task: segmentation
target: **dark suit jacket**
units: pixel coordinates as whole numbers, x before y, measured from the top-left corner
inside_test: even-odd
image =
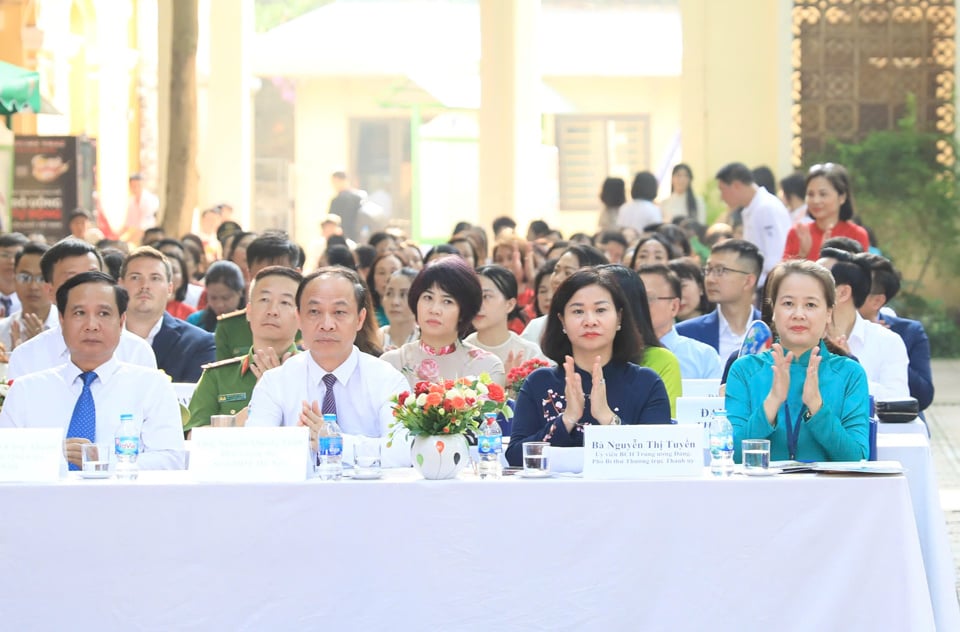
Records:
[[[719,306],[714,311],[699,317],[677,323],[676,327],[678,334],[695,339],[711,346],[719,352],[719,321],[718,314]],[[761,320],[761,314],[756,308],[752,308],[751,320]]]
[[[213,334],[176,318],[164,312],[160,330],[154,338],[152,346],[156,356],[158,368],[166,372],[174,382],[198,382],[202,372],[201,366],[215,361],[215,344]]]
[[[932,377],[929,341],[922,324],[918,321],[904,318],[886,316],[881,313],[879,318],[902,338],[908,353],[908,381],[910,394],[918,401],[920,410],[926,409],[932,402],[934,395],[934,388]]]

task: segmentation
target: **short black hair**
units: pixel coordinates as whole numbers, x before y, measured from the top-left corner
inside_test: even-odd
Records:
[[[636,264],[639,253],[643,245],[650,241],[654,241],[663,246],[667,253],[668,260],[672,259],[676,257],[676,250],[673,243],[670,241],[669,237],[659,232],[653,232],[647,236],[640,239],[634,246],[633,253],[631,257],[630,264],[630,269],[636,269]]]
[[[806,185],[805,176],[799,172],[795,172],[780,180],[780,186],[784,193],[785,197],[794,196],[802,200],[806,198]]]
[[[242,231],[242,227],[236,222],[232,220],[228,220],[221,223],[216,232],[216,236],[218,241],[223,244],[226,238],[229,236]]]
[[[671,223],[666,223],[658,227],[656,232],[665,236],[672,243],[674,253],[678,256],[682,256],[686,257],[691,256],[692,250],[689,239],[683,229],[678,226]]]
[[[626,202],[625,183],[623,179],[618,177],[609,177],[604,180],[599,197],[605,206],[618,208]]]
[[[571,253],[576,257],[581,268],[587,267],[591,267],[608,263],[606,256],[602,251],[592,246],[584,244],[574,244],[567,247],[560,256]]]
[[[761,165],[751,170],[754,182],[759,186],[764,187],[767,191],[775,194],[776,182],[773,171],[769,167]]]
[[[516,221],[510,217],[506,216],[502,216],[495,219],[492,224],[494,235],[499,234],[502,230],[507,229],[514,230],[517,225]]]
[[[82,208],[77,208],[71,212],[68,216],[68,223],[72,222],[76,218],[82,217],[88,220],[92,220],[92,216],[89,212]]]
[[[111,286],[114,290],[114,294],[118,311],[118,315],[122,315],[126,312],[129,300],[129,296],[126,290],[118,284],[109,274],[99,271],[87,271],[69,278],[57,289],[56,296],[57,309],[61,316],[65,316],[69,294],[72,289],[80,285],[88,283],[97,283]]]
[[[536,238],[547,236],[551,230],[548,224],[542,220],[534,220],[530,222],[528,229],[528,233],[532,233]]]
[[[621,231],[603,231],[598,235],[596,243],[603,245],[610,242],[614,242],[621,245],[625,248],[627,248],[629,244]]]
[[[711,249],[711,253],[728,252],[733,252],[737,254],[738,258],[745,261],[753,267],[752,274],[756,275],[758,282],[763,269],[764,260],[763,255],[755,244],[745,240],[739,239],[729,239],[716,244]]]
[[[171,237],[165,237],[162,239],[158,240],[150,245],[156,249],[162,251],[164,247],[174,247],[186,252],[186,247],[183,242]]]
[[[430,263],[432,259],[441,254],[455,255],[459,256],[459,251],[454,246],[444,243],[446,244],[439,244],[431,248],[426,254],[424,258],[424,264]]]
[[[163,238],[166,234],[164,228],[160,226],[154,226],[144,230],[141,240],[141,245],[149,245]],[[159,234],[160,237],[151,238],[147,236],[154,233]]]
[[[860,242],[848,237],[839,236],[835,237],[832,237],[821,243],[821,254],[824,249],[831,248],[844,251],[853,254],[858,254],[863,252],[863,248]]]
[[[412,282],[408,295],[408,304],[415,317],[418,317],[418,303],[421,295],[435,285],[448,294],[457,302],[459,310],[458,327],[458,335],[463,339],[472,329],[472,321],[482,306],[482,289],[477,273],[460,256],[455,257],[446,257],[430,263],[423,268]]]
[[[16,268],[24,255],[39,255],[42,257],[50,247],[44,243],[36,242],[26,242],[22,249],[16,253],[14,261],[14,268]]]
[[[631,198],[635,200],[640,200],[653,201],[657,196],[659,184],[655,175],[648,171],[637,172],[634,178],[631,189]]]
[[[679,298],[682,294],[682,282],[679,276],[668,265],[660,264],[647,264],[640,267],[637,271],[638,277],[646,274],[657,275],[663,278],[669,285],[674,295]]]
[[[303,293],[308,285],[313,281],[323,276],[327,276],[346,279],[353,286],[355,301],[356,299],[358,312],[367,306],[368,295],[367,288],[358,273],[354,270],[340,266],[326,266],[318,269],[312,273],[303,277],[298,287],[296,295],[296,304],[299,312],[301,309],[301,302]]]
[[[732,184],[735,180],[747,185],[754,184],[754,179],[752,171],[744,164],[740,162],[732,162],[722,167],[716,174],[715,178],[725,184]]]
[[[900,274],[894,266],[891,261],[880,255],[868,253],[861,256],[870,264],[872,275],[872,282],[870,294],[881,294],[885,296],[887,302],[891,301],[899,292],[901,288],[901,278]]]
[[[497,288],[507,301],[511,299],[518,300],[518,284],[516,279],[512,272],[506,268],[500,265],[487,265],[481,267],[476,270],[477,274],[490,280]],[[522,309],[518,302],[507,316],[508,321],[521,317]]]
[[[303,280],[303,275],[296,269],[284,266],[268,266],[258,271],[254,278],[254,283],[268,277],[275,276],[280,276],[288,278],[299,285]]]
[[[342,235],[332,235],[327,238],[326,244],[328,248],[332,246],[337,245],[348,247],[347,243],[347,239]]]
[[[354,250],[353,254],[355,256],[357,268],[369,268],[372,264],[376,256],[376,250],[373,246],[367,245],[360,245]]]
[[[115,280],[119,281],[120,277],[120,271],[128,254],[114,247],[101,249],[101,253],[104,263],[105,269]]]
[[[562,366],[566,356],[573,354],[572,345],[564,329],[561,317],[567,304],[576,292],[585,287],[592,285],[597,285],[607,290],[612,296],[615,308],[620,315],[620,327],[614,338],[611,361],[622,363],[631,362],[639,355],[641,348],[639,334],[633,321],[632,313],[620,285],[608,274],[604,274],[593,268],[585,268],[577,271],[561,283],[552,300],[544,332],[541,341],[541,348],[545,356]]]
[[[275,232],[268,232],[256,238],[247,246],[246,255],[248,268],[252,267],[259,262],[266,261],[274,261],[285,257],[291,267],[299,267],[301,252],[297,244],[290,240],[285,233]]]
[[[469,239],[466,235],[458,235],[451,238],[448,243],[456,248],[455,244],[460,243],[466,243],[470,248],[470,252],[472,252],[472,267],[476,268],[478,261],[478,255],[475,243]],[[459,249],[456,249],[459,256],[463,256]]]
[[[94,254],[102,271],[104,264],[102,256],[94,246],[85,241],[69,236],[52,245],[41,258],[41,269],[44,280],[48,283],[53,283],[52,275],[55,264],[67,258]]]
[[[378,244],[386,240],[392,240],[395,242],[397,241],[394,236],[386,232],[374,232],[368,239],[368,245],[373,246],[375,249],[378,245]]]
[[[356,270],[357,266],[354,256],[346,245],[333,244],[328,246],[325,252],[326,264],[329,266],[341,266],[352,270]]]
[[[29,241],[27,237],[21,233],[17,232],[10,232],[12,233],[0,234],[0,248],[16,246],[23,246]]]
[[[840,250],[829,248],[821,250],[820,257],[836,259],[836,261],[830,270],[834,278],[835,284],[838,288],[843,285],[848,285],[851,289],[854,306],[859,309],[864,303],[871,290],[872,278],[871,264],[866,260],[863,254],[853,254]]]

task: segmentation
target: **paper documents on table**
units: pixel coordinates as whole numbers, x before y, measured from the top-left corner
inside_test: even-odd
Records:
[[[838,462],[808,462],[789,460],[783,461],[770,461],[770,467],[780,469],[785,473],[815,472],[833,474],[898,474],[906,472],[899,461],[860,461]]]

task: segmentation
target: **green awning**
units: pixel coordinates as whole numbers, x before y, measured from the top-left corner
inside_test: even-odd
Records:
[[[26,111],[37,113],[41,111],[41,102],[39,73],[18,67],[4,62],[0,62],[0,115],[9,116],[14,113]]]

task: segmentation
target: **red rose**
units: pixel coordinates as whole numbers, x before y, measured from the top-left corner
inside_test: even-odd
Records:
[[[421,381],[416,383],[414,390],[415,394],[418,395],[427,393],[429,389],[429,382]]]
[[[503,403],[505,400],[505,396],[504,389],[500,385],[495,383],[492,383],[487,385],[489,399],[497,403]]]
[[[444,399],[440,393],[432,392],[427,395],[426,404],[427,407],[440,405]]]
[[[443,407],[446,412],[452,412],[454,408],[454,406],[450,399],[446,399],[443,403]]]
[[[397,402],[402,405],[410,394],[408,391],[404,391],[399,394],[397,398]]]

